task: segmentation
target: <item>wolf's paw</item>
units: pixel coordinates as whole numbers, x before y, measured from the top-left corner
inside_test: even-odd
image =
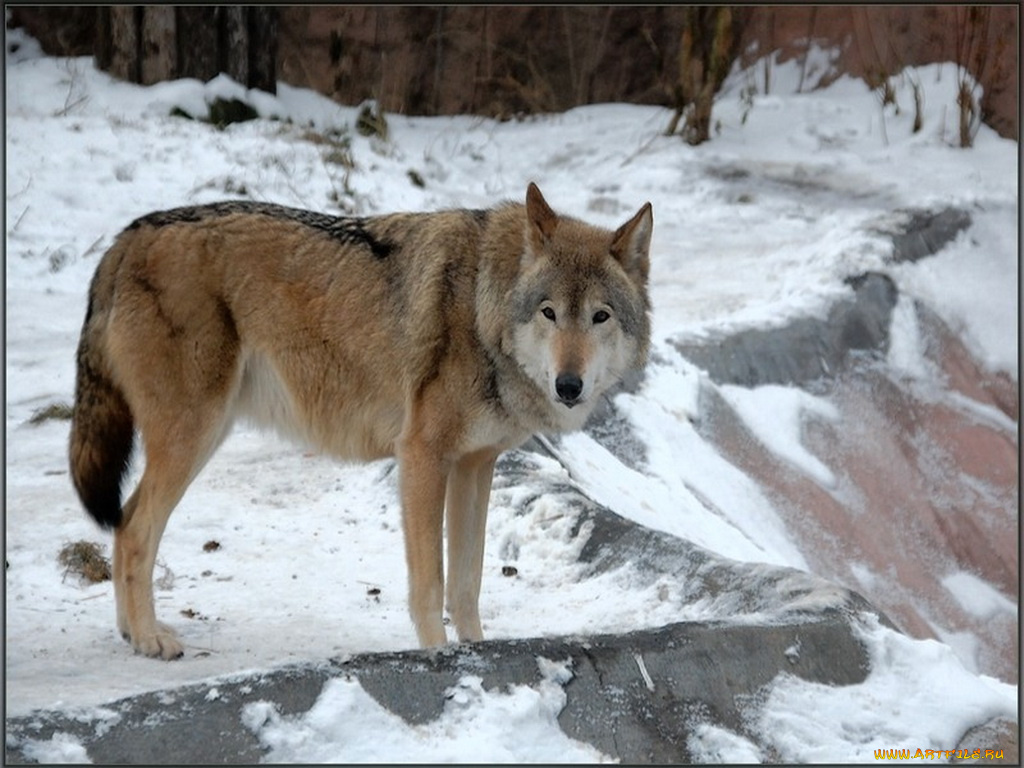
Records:
[[[150,657],[171,660],[183,657],[184,647],[174,631],[162,623],[158,623],[154,632],[143,634],[131,640],[133,647],[137,653]]]

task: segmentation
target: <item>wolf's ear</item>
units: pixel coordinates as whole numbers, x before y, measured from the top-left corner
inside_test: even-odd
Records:
[[[642,283],[646,283],[649,271],[649,249],[653,226],[652,205],[648,202],[627,222],[614,233],[610,250],[613,257],[618,260],[628,274]]]
[[[536,245],[541,245],[552,237],[558,222],[557,214],[549,207],[536,184],[531,182],[528,187],[526,197],[526,207],[527,217],[530,227],[531,239],[534,239]],[[536,241],[539,234],[539,242]]]

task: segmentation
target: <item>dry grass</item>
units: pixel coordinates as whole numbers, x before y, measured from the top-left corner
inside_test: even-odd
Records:
[[[72,406],[64,403],[54,403],[45,407],[35,410],[29,419],[29,423],[33,425],[38,425],[50,420],[71,420],[73,411]]]
[[[63,547],[58,556],[58,560],[65,568],[65,577],[70,573],[74,573],[89,583],[98,583],[112,579],[110,561],[103,556],[101,546],[84,540],[71,543]]]

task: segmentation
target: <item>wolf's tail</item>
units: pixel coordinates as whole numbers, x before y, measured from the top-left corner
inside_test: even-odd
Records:
[[[121,483],[130,463],[134,437],[133,417],[123,393],[112,379],[105,343],[106,308],[110,297],[101,295],[101,285],[109,285],[98,272],[90,287],[89,302],[77,352],[77,373],[69,452],[71,478],[84,507],[100,525],[106,528],[117,527],[122,523]]]

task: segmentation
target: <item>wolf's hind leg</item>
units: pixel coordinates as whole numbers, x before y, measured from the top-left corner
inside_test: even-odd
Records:
[[[125,562],[124,556],[120,553],[120,544],[121,538],[115,529],[114,538],[112,575],[115,595],[117,626],[120,633],[126,641],[131,641],[131,634],[125,597],[126,598],[124,586],[125,580],[123,571]],[[133,516],[138,503],[139,487],[136,488],[123,506],[123,512],[122,523]]]
[[[153,591],[153,573],[159,543],[170,515],[191,481],[200,470],[226,433],[225,419],[208,418],[209,414],[197,408],[185,419],[153,437],[143,433],[146,450],[146,466],[138,486],[125,505],[123,522],[115,531],[113,568],[118,628],[139,654],[168,660],[180,657],[185,649],[174,631],[156,620]]]
[[[489,449],[463,457],[456,462],[448,478],[446,502],[448,549],[447,606],[461,641],[478,641],[483,639],[479,613],[479,598],[483,561],[486,522],[491,485],[497,453]]]

